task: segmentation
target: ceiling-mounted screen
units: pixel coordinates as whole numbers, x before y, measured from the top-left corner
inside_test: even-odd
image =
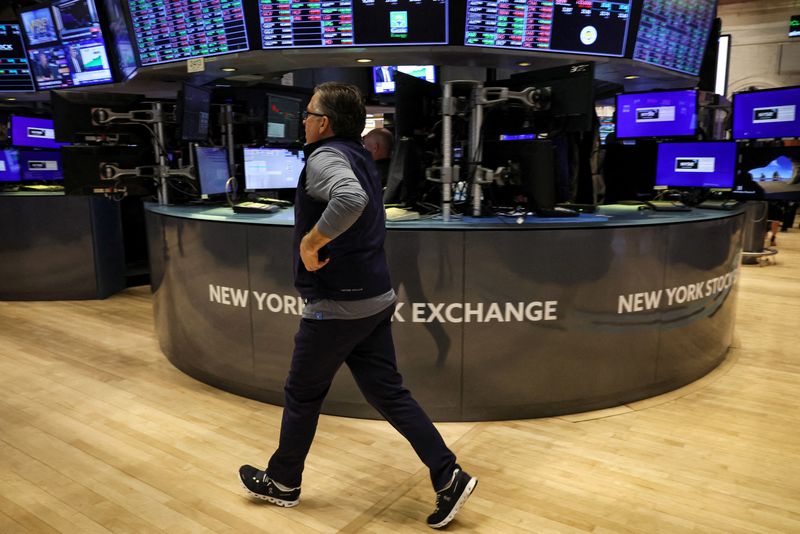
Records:
[[[580,0],[514,0],[502,3],[485,0],[467,0],[465,45],[548,52],[560,52],[621,57],[625,52],[633,0],[602,1]]]
[[[174,1],[128,0],[128,4],[136,46],[140,63],[144,66],[202,57],[245,51],[249,50],[242,0],[208,0]]]
[[[107,16],[110,41],[114,43],[115,60],[119,73],[120,80],[124,81],[131,78],[135,75],[138,66],[131,39],[131,36],[126,22],[127,18],[122,5],[122,0],[103,0]]]
[[[448,0],[334,0],[327,2],[310,2],[294,3],[284,0],[259,0],[259,17],[263,49],[314,47],[417,45],[426,44],[448,44]]]
[[[97,10],[95,0],[54,0],[49,7],[21,13],[23,27],[30,45],[27,51],[31,70],[37,89],[45,90],[114,82]],[[44,28],[53,27],[53,34]],[[43,12],[51,13],[48,18]]]
[[[633,57],[636,60],[695,76],[699,75],[712,24],[716,14],[717,0],[644,0]]]
[[[35,90],[23,43],[19,25],[15,24],[0,23],[0,92],[27,92]]]

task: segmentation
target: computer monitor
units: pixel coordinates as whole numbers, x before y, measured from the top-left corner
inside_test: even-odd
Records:
[[[733,139],[787,138],[800,137],[800,86],[748,92],[736,93],[733,97]]]
[[[282,148],[244,148],[244,163],[245,191],[274,190],[297,188],[299,177],[304,166],[304,155],[302,150]]]
[[[19,163],[19,155],[17,150],[12,148],[8,148],[4,149],[0,149],[0,182],[9,183],[19,182],[21,178]]]
[[[620,0],[612,2],[575,2],[571,1],[520,3],[496,3],[479,0],[466,0],[466,27],[464,45],[490,47],[524,51],[571,53],[622,57],[625,52],[634,0]]]
[[[699,76],[713,21],[716,16],[717,0],[644,0],[632,59],[694,76]]]
[[[441,95],[441,90],[440,86],[401,72],[397,72],[395,78],[395,137],[411,136],[430,133],[433,126],[440,116],[440,108],[439,99]]]
[[[285,143],[298,143],[300,139],[300,132],[302,99],[272,94],[266,94],[266,139],[268,142]]]
[[[448,44],[448,0],[400,0],[388,2],[374,2],[350,1],[335,3],[312,4],[307,8],[289,10],[289,4],[282,4],[268,0],[259,0],[258,5],[261,34],[261,48],[266,49],[320,47],[325,48],[351,46],[439,45]]]
[[[138,66],[129,28],[127,24],[128,16],[123,5],[124,0],[103,0],[103,4],[105,9],[106,14],[107,26],[110,38],[113,43],[113,53],[118,74],[120,81],[125,81],[130,79],[135,76]]]
[[[59,34],[62,40],[74,40],[94,37],[98,31],[99,19],[95,5],[93,0],[54,0],[52,3],[55,22]]]
[[[667,138],[680,137],[689,137],[697,135],[698,111],[698,92],[693,89],[684,90],[618,94],[616,98],[616,135],[618,139]]]
[[[62,158],[60,151],[19,151],[19,162],[22,181],[59,181],[63,180]]]
[[[33,9],[21,12],[20,17],[26,38],[28,46],[34,46],[57,41],[57,36],[55,23],[51,11],[49,7],[39,7]]]
[[[151,146],[138,146],[124,145],[120,146],[82,145],[71,145],[61,148],[64,179],[63,183],[65,195],[85,195],[97,192],[105,192],[109,189],[125,185],[127,196],[151,196],[155,194],[155,182],[150,171],[148,176],[137,176],[133,173],[109,179],[108,174],[102,171],[106,165],[112,165],[119,169],[134,169],[138,167],[154,166],[155,160]]]
[[[198,87],[184,83],[177,103],[177,113],[180,123],[180,136],[182,141],[207,141],[209,134],[209,125],[211,109],[211,101],[212,93],[210,88]]]
[[[555,166],[555,154],[552,142],[548,140],[536,140],[502,141],[484,141],[483,160],[482,165],[494,169],[504,166],[509,172],[509,183],[521,193],[527,200],[527,207],[536,213],[554,209],[557,202]]]
[[[8,23],[0,23],[0,93],[7,92],[33,92],[35,88],[23,42],[20,28],[18,24]]]
[[[11,141],[14,146],[21,147],[27,147],[48,148],[57,149],[64,145],[55,141],[55,131],[52,119],[36,117],[27,117],[16,115],[12,115],[11,120]]]
[[[50,97],[56,140],[64,142],[80,142],[88,135],[95,135],[101,133],[118,133],[122,132],[141,138],[142,142],[148,142],[150,138],[148,131],[141,125],[126,125],[114,122],[104,125],[95,124],[92,118],[92,110],[96,108],[105,108],[118,113],[123,113],[140,109],[150,109],[140,105],[145,96],[136,94],[110,93],[54,90],[50,92]]]
[[[401,65],[397,66],[382,66],[372,67],[373,85],[373,90],[375,94],[390,94],[395,92],[395,73],[399,71],[432,83],[437,83],[436,68],[432,65]]]
[[[146,66],[195,58],[247,51],[249,47],[244,14],[243,0],[227,0],[223,2],[216,0],[197,0],[190,2],[167,1],[161,2],[138,1],[128,0],[131,24],[140,64]]]
[[[661,143],[658,147],[655,189],[683,188],[701,188],[717,190],[729,190],[733,189],[736,177],[737,155],[736,143],[723,141],[711,141],[707,142],[687,142]]]
[[[229,163],[227,149],[224,147],[208,147],[196,146],[195,150],[196,164],[200,194],[201,198],[206,199],[211,197],[225,194],[226,190],[227,182],[230,176]]]

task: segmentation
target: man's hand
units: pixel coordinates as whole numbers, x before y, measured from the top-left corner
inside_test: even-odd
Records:
[[[330,259],[326,259],[320,262],[318,254],[320,249],[332,240],[323,234],[314,226],[311,231],[302,238],[299,248],[300,257],[307,271],[312,272],[319,270],[329,263]]]

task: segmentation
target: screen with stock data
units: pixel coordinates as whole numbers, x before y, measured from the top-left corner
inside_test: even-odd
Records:
[[[633,59],[661,67],[696,76],[699,74],[712,23],[716,15],[717,0],[645,0],[639,25]]]
[[[259,0],[259,18],[263,49],[310,47],[416,45],[421,44],[447,44],[448,35],[447,30],[448,0],[340,0],[303,2],[286,0]]]
[[[128,0],[134,37],[141,65],[150,65],[188,59],[203,56],[210,56],[249,50],[242,0]]]
[[[35,90],[30,70],[23,45],[21,32],[19,25],[0,23],[0,92],[23,92]]]
[[[534,51],[574,53],[620,57],[624,55],[633,0],[611,1],[571,0],[467,0],[465,45],[518,49]]]

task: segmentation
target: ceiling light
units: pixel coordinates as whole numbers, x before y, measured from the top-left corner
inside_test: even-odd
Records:
[[[624,77],[625,80],[634,80],[639,78],[639,76],[637,75],[629,75]]]
[[[237,68],[231,67],[225,67],[220,69],[222,70],[220,71],[227,72],[234,72],[238,70]]]
[[[361,63],[371,63],[372,61],[372,59],[368,58],[360,58],[356,59],[356,62]]]
[[[523,62],[518,62],[517,65],[521,67],[527,67],[531,66],[531,64],[530,62],[522,61]]]

